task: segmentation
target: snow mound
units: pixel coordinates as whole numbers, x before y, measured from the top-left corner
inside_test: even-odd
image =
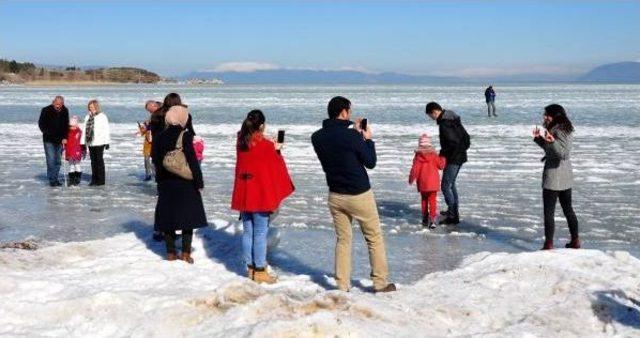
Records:
[[[466,258],[457,270],[429,274],[414,285],[400,287],[397,293],[374,295],[356,287],[349,293],[324,289],[312,281],[315,276],[281,275],[279,284],[271,286],[258,285],[225,268],[238,257],[208,258],[213,240],[198,236],[194,238],[194,265],[164,261],[162,245],[132,234],[124,234],[103,240],[52,245],[32,251],[9,249],[0,250],[0,293],[2,300],[0,311],[0,335],[85,336],[100,337],[127,336],[254,336],[303,337],[328,336],[441,336],[449,335],[512,336],[600,336],[605,335],[638,336],[640,331],[640,261],[625,252],[605,252],[590,250],[562,250],[516,254],[480,253]]]

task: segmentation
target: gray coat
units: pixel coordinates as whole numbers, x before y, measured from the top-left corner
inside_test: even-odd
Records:
[[[549,190],[560,191],[571,189],[573,184],[573,177],[572,166],[570,158],[570,154],[572,146],[572,135],[560,130],[557,125],[548,131],[555,137],[555,141],[551,143],[546,142],[541,136],[533,140],[545,151],[543,176],[542,183],[542,187]]]

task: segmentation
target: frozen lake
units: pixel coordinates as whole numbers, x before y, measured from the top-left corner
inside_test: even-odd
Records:
[[[352,100],[355,115],[369,118],[378,152],[378,165],[370,174],[385,231],[392,279],[412,283],[428,272],[454,268],[464,256],[481,251],[519,252],[539,249],[543,236],[541,193],[542,152],[529,137],[533,126],[540,123],[543,106],[556,102],[566,107],[576,127],[572,158],[575,176],[574,201],[584,248],[628,251],[640,257],[640,155],[640,85],[560,85],[496,86],[498,118],[487,118],[482,86],[355,86],[333,87],[292,86],[266,87],[189,87],[147,86],[34,88],[0,86],[0,242],[33,238],[44,243],[78,241],[103,238],[152,226],[155,203],[155,183],[142,183],[143,169],[140,139],[135,137],[136,122],[147,118],[142,106],[147,99],[161,99],[167,93],[176,90],[190,107],[196,132],[205,139],[205,207],[214,231],[208,235],[223,250],[239,253],[237,214],[229,209],[235,158],[235,133],[248,110],[259,107],[267,114],[268,130],[287,129],[287,144],[284,154],[298,191],[287,200],[275,222],[282,241],[271,253],[270,262],[283,273],[332,274],[334,235],[326,203],[327,191],[324,176],[309,140],[326,115],[326,104],[332,96],[343,95]],[[443,227],[431,232],[421,229],[418,193],[406,182],[418,136],[423,132],[431,134],[437,147],[437,126],[424,116],[424,105],[433,99],[460,114],[473,140],[467,164],[461,169],[459,181],[462,223],[456,227]],[[107,186],[53,189],[46,186],[44,156],[37,122],[39,111],[56,95],[63,95],[72,115],[84,116],[87,101],[97,97],[112,123],[112,149],[106,152]],[[368,276],[367,256],[362,237],[356,236],[354,279]],[[566,224],[558,206],[556,242],[561,245],[568,237]],[[142,241],[150,239],[143,231]]]

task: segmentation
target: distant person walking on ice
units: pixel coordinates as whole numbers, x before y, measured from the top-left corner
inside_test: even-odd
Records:
[[[572,196],[573,176],[570,155],[572,144],[572,135],[574,128],[563,107],[557,104],[552,104],[544,108],[544,126],[547,130],[543,136],[539,128],[535,128],[533,132],[534,142],[544,149],[545,155],[542,160],[544,161],[543,178],[542,177],[544,216],[545,238],[543,250],[553,249],[553,240],[555,228],[554,216],[556,203],[558,198],[567,221],[571,238],[570,242],[565,245],[566,248],[580,248],[581,245],[578,232],[578,221],[572,206]]]
[[[446,165],[443,171],[443,175],[441,185],[441,189],[449,210],[441,213],[445,217],[439,224],[459,224],[459,199],[456,184],[457,177],[462,165],[467,161],[467,151],[470,146],[470,139],[469,135],[463,126],[460,117],[452,111],[443,109],[437,102],[429,102],[426,107],[426,113],[431,119],[435,120],[439,127],[440,150],[439,155],[446,159]]]
[[[417,189],[421,196],[422,216],[423,214],[422,225],[431,229],[436,228],[437,220],[437,193],[440,188],[440,179],[439,170],[444,169],[446,161],[444,157],[440,157],[432,145],[430,137],[426,134],[420,136],[418,148],[415,151],[413,162],[409,177],[409,184],[416,182]]]
[[[85,118],[84,123],[83,134],[81,138],[81,145],[88,146],[91,161],[92,175],[90,186],[101,186],[105,185],[105,179],[104,150],[109,150],[110,136],[110,130],[108,118],[105,113],[101,111],[101,108],[97,100],[90,100],[87,107],[88,113]]]
[[[281,153],[282,144],[265,136],[266,120],[264,114],[259,110],[251,110],[243,122],[237,138],[237,158],[231,208],[240,212],[240,217],[243,224],[242,248],[244,259],[248,272],[248,277],[256,282],[271,284],[277,281],[276,277],[267,272],[267,238],[271,216],[279,207],[282,201],[294,191],[294,187]]]
[[[488,116],[491,117],[492,115],[497,118],[495,103],[496,94],[492,86],[490,85],[485,91],[485,93],[484,93],[487,106]]]
[[[42,133],[47,167],[47,177],[51,188],[63,185],[59,180],[59,174],[61,165],[62,147],[67,141],[66,137],[69,129],[69,113],[64,104],[64,98],[61,96],[56,96],[51,105],[42,108],[38,123],[39,128]]]
[[[86,157],[86,152],[81,144],[82,130],[80,129],[77,116],[73,116],[70,120],[70,125],[67,137],[67,142],[65,146],[65,160],[69,162],[68,185],[71,186],[76,186],[80,184],[82,172],[81,166],[80,164],[83,158]]]
[[[396,290],[395,284],[388,282],[388,267],[385,246],[376,203],[365,167],[372,170],[376,164],[376,154],[370,124],[362,131],[360,119],[351,129],[351,103],[348,99],[339,96],[331,99],[327,107],[329,118],[323,121],[323,127],[312,135],[312,143],[326,176],[329,192],[328,204],[332,216],[337,238],[335,253],[335,272],[338,290],[349,291],[351,284],[352,222],[354,218],[358,221],[367,244],[371,269],[371,275],[375,292],[388,292]]]

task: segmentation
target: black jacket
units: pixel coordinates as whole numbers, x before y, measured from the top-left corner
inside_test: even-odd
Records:
[[[154,114],[150,119],[149,128],[151,132],[153,138],[157,134],[161,132],[166,128],[165,119],[165,114]],[[189,130],[195,137],[196,133],[193,127],[192,121],[192,117],[189,113],[187,123],[185,129]]]
[[[373,169],[376,164],[376,155],[374,142],[370,140],[364,140],[361,134],[355,130],[348,128],[353,122],[337,119],[328,119],[323,122],[323,127],[311,135],[312,143],[326,176],[327,183],[331,192],[353,195],[364,193],[371,188],[366,168]]]
[[[453,164],[460,165],[467,162],[467,150],[470,146],[470,139],[469,135],[463,126],[460,117],[452,111],[448,110],[444,110],[437,120],[437,124],[439,125],[439,137],[441,149],[440,151],[440,155],[446,158],[448,164]]]
[[[60,112],[56,111],[52,104],[43,108],[42,108],[38,123],[43,136],[43,141],[58,144],[60,144],[62,140],[67,138],[69,127],[69,113],[67,108],[63,106]]]
[[[159,133],[154,136],[152,146],[152,159],[156,169],[156,181],[159,183],[166,180],[178,180],[192,183],[195,189],[200,189],[204,187],[202,175],[200,167],[196,157],[193,145],[193,133],[187,130],[183,136],[183,151],[193,175],[193,182],[182,178],[166,170],[162,163],[166,154],[174,149],[180,133],[182,129],[176,126],[172,126]]]
[[[154,229],[158,231],[188,230],[207,226],[207,220],[201,194],[198,190],[203,187],[203,182],[201,170],[196,158],[193,146],[193,134],[187,130],[183,137],[183,149],[189,166],[193,174],[193,181],[184,179],[166,170],[162,164],[163,159],[168,152],[173,150],[182,128],[171,126],[154,136],[152,148],[153,155],[152,159],[156,168],[156,177],[158,192],[158,196],[155,214]]]

